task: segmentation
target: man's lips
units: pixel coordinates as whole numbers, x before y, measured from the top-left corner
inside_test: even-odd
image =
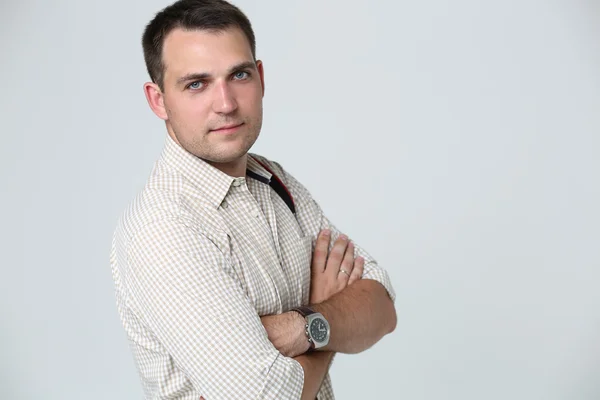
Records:
[[[211,132],[223,134],[232,133],[238,128],[244,124],[242,123],[238,124],[231,124],[220,127],[216,129],[212,129]]]

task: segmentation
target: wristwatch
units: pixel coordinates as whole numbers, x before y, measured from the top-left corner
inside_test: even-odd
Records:
[[[327,345],[330,338],[330,328],[329,324],[322,314],[315,311],[308,307],[297,307],[290,310],[297,312],[305,318],[306,323],[305,327],[308,340],[311,344],[311,349],[317,349]]]

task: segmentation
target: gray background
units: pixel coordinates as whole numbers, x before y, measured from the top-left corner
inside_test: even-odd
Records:
[[[266,72],[265,123],[261,138],[253,150],[279,161],[307,185],[336,224],[370,251],[389,271],[398,294],[399,323],[396,332],[362,355],[337,357],[332,373],[338,399],[600,399],[600,151],[600,6],[594,0],[424,1],[237,1],[253,22]],[[2,142],[0,147],[2,276],[0,282],[0,399],[141,399],[142,392],[116,309],[108,259],[111,235],[119,214],[142,186],[164,142],[164,126],[150,111],[141,92],[146,76],[139,41],[144,26],[168,1],[2,1],[0,8],[0,58]]]

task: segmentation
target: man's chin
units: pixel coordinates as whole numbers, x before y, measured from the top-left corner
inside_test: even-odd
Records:
[[[217,146],[214,147],[215,151],[214,154],[216,158],[223,160],[222,162],[232,162],[240,159],[245,156],[254,144],[255,140],[250,143],[247,142],[247,139],[243,138],[239,138],[239,140],[223,141]]]
[[[234,163],[243,159],[255,142],[257,140],[255,139],[249,142],[247,137],[227,137],[229,138],[214,136],[206,136],[204,143],[195,145],[193,151],[189,152],[200,158],[211,163],[227,164]]]
[[[247,150],[241,149],[234,149],[236,150],[228,149],[222,149],[221,151],[215,152],[211,154],[206,154],[205,157],[199,157],[207,161],[213,163],[225,164],[229,164],[238,162],[245,158],[247,154]]]

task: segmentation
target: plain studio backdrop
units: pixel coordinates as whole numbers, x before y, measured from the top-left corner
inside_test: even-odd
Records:
[[[388,269],[397,293],[398,326],[394,333],[363,354],[337,357],[331,371],[338,399],[376,398],[421,400],[458,399],[589,400],[600,398],[600,6],[594,0],[426,1],[238,1],[253,23],[266,73],[265,119],[262,134],[253,151],[279,161],[310,189],[331,219]],[[147,79],[140,42],[143,27],[168,1],[2,1],[0,7],[1,161],[0,399],[142,399],[141,387],[116,308],[109,263],[110,240],[119,214],[142,187],[164,143],[165,126],[148,108],[141,87]]]

